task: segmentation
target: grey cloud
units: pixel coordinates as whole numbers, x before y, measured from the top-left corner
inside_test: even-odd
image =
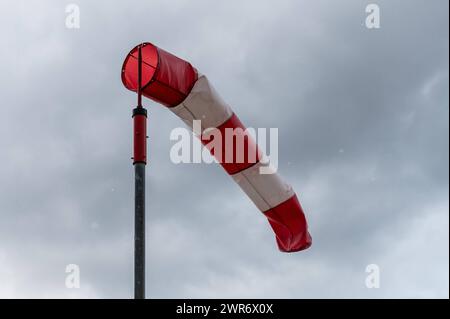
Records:
[[[282,1],[277,5],[269,1],[225,1],[211,6],[209,1],[177,1],[128,2],[114,5],[105,1],[78,1],[81,11],[81,29],[69,30],[64,27],[64,4],[5,1],[0,4],[1,69],[0,145],[3,149],[0,166],[0,297],[98,297],[127,298],[132,296],[132,255],[133,221],[131,147],[131,112],[136,95],[125,90],[120,81],[120,69],[125,54],[137,43],[148,40],[190,61],[211,78],[221,95],[229,102],[247,126],[280,128],[280,171],[299,193],[309,220],[314,243],[309,251],[287,255],[279,253],[266,220],[218,165],[173,165],[169,160],[169,132],[183,123],[162,107],[146,100],[149,111],[150,161],[148,168],[148,279],[148,297],[284,297],[288,298],[335,297],[448,297],[448,1],[378,1],[382,15],[380,30],[368,30],[363,26],[366,1]],[[64,287],[65,265],[72,263],[81,265],[81,290],[70,290]],[[379,263],[382,273],[381,289],[369,290],[364,286],[366,264]]]

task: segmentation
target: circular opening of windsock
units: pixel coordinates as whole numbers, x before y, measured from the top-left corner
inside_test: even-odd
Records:
[[[181,103],[188,95],[197,79],[197,71],[190,63],[167,52],[150,43],[143,43],[133,48],[125,58],[122,68],[122,81],[125,87],[132,91],[137,92],[138,86],[138,52],[139,46],[141,46],[142,62],[142,94],[147,97],[168,107],[172,107]]]

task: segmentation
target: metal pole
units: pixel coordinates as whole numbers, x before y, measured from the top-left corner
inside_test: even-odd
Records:
[[[134,290],[135,299],[145,299],[145,163],[136,163],[135,166],[135,239],[135,252],[134,279],[135,283]]]
[[[137,93],[138,97],[137,106],[133,111],[133,127],[134,149],[133,163],[135,167],[135,224],[134,247],[134,299],[145,299],[145,168],[147,160],[146,147],[147,132],[146,128],[147,124],[147,111],[142,105],[141,81],[142,77],[142,51],[141,53],[142,44],[138,48],[138,76]]]

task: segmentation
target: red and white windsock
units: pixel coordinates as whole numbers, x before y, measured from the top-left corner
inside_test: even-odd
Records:
[[[275,234],[279,249],[284,252],[293,252],[303,250],[309,247],[312,242],[303,210],[293,189],[274,171],[270,174],[271,167],[266,157],[261,151],[231,108],[217,93],[205,75],[201,74],[189,63],[149,43],[143,43],[142,48],[142,94],[147,97],[166,106],[192,129],[193,121],[201,121],[201,131],[199,135],[203,144],[208,148],[225,170],[231,176],[257,207],[267,218]],[[138,76],[138,45],[127,55],[122,68],[122,81],[126,88],[133,91],[137,91]],[[213,138],[221,138],[220,149],[211,146]],[[239,145],[238,140],[243,141],[244,147],[242,152],[236,149]],[[212,134],[210,128],[215,128],[223,134]],[[231,142],[229,138],[228,129],[233,129],[233,134]]]

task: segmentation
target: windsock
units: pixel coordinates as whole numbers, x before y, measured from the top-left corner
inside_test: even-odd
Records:
[[[294,252],[306,249],[311,245],[312,241],[303,210],[296,195],[291,186],[282,179],[271,167],[269,162],[232,109],[217,93],[206,76],[200,73],[188,62],[173,55],[150,43],[142,43],[141,47],[142,57],[142,84],[141,91],[144,96],[164,105],[188,125],[192,129],[194,120],[201,121],[201,130],[198,135],[202,142],[227,172],[267,218],[275,234],[279,249],[284,252]],[[132,91],[137,91],[138,81],[138,45],[126,56],[122,69],[122,81],[126,88]],[[220,149],[208,146],[213,138],[222,138]],[[239,145],[238,140],[244,141],[243,153],[236,149]],[[227,138],[227,129],[233,129],[233,136],[231,140]],[[210,133],[210,128],[214,128],[222,133],[218,135]]]

